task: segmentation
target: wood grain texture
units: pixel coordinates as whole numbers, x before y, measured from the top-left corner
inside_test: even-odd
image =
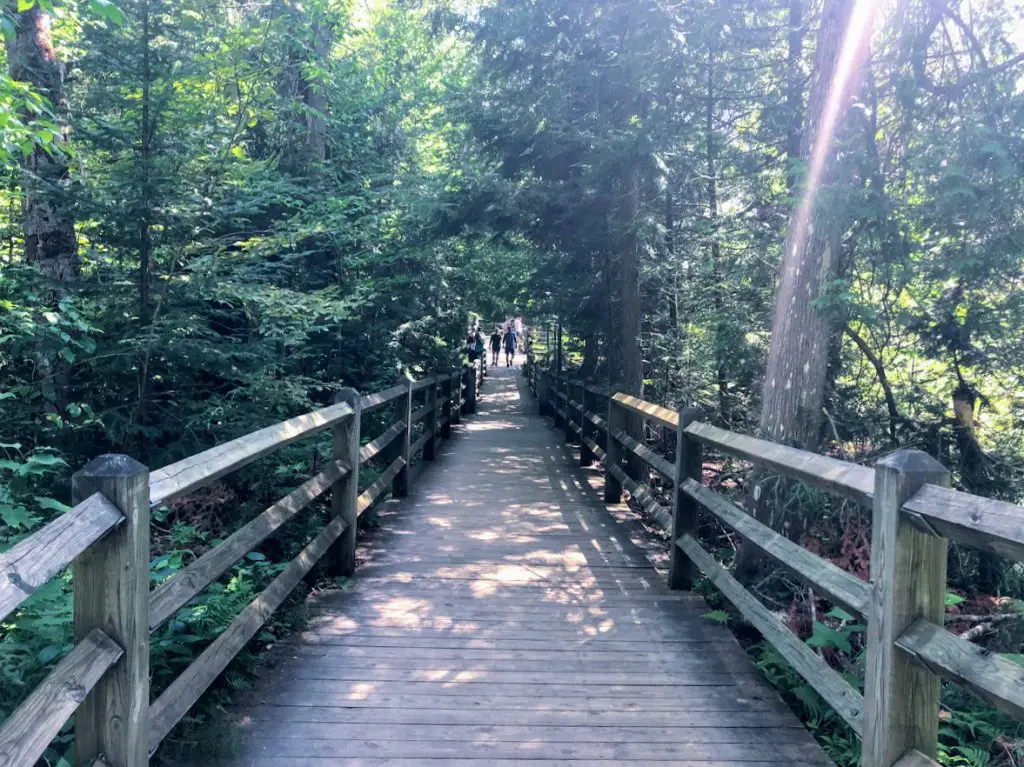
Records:
[[[655,404],[620,392],[615,394],[612,399],[624,408],[641,416],[646,419],[675,430],[678,425],[678,413]]]
[[[0,764],[12,767],[32,767],[42,755],[70,717],[77,709],[87,694],[122,655],[122,649],[99,629],[93,629],[65,656],[0,727]]]
[[[379,392],[362,396],[360,401],[361,411],[363,415],[371,413],[381,408],[406,394],[408,390],[408,384],[399,383],[394,386]]]
[[[925,530],[980,550],[989,552],[1018,561],[1024,561],[1024,508],[1010,503],[982,497],[932,484],[925,484],[903,504],[903,513],[910,515],[910,521]]]
[[[936,757],[939,710],[940,679],[896,649],[895,641],[919,618],[941,626],[945,612],[947,540],[915,529],[901,510],[906,500],[927,483],[949,485],[949,472],[933,458],[919,450],[901,450],[885,457],[876,463],[871,547],[872,599],[867,632],[867,663],[865,672],[866,726],[861,758],[865,767],[888,767],[912,748],[931,758]]]
[[[721,592],[787,661],[859,735],[863,730],[864,698],[852,687],[817,654],[795,635],[719,564],[691,536],[685,536],[676,543],[695,563]]]
[[[287,596],[345,530],[346,520],[336,516],[331,523],[310,543],[266,589],[235,618],[229,626],[161,695],[150,707],[150,730],[145,740],[150,754],[155,751],[174,725],[180,720],[279,606]]]
[[[641,765],[707,760],[707,764],[827,764],[822,752],[758,674],[727,629],[700,617],[708,608],[698,596],[669,591],[632,537],[608,512],[562,442],[563,429],[549,431],[520,398],[514,369],[496,369],[475,417],[464,422],[455,440],[439,444],[436,461],[419,475],[406,500],[382,507],[379,527],[362,542],[359,569],[346,591],[317,593],[309,602],[311,621],[304,632],[279,645],[275,662],[239,712],[241,750],[230,765],[302,764],[463,764],[474,767],[504,763],[553,765],[605,762]]]
[[[1024,668],[1019,664],[952,634],[941,627],[924,620],[917,620],[896,641],[896,646],[933,674],[965,687],[978,697],[1019,720],[1024,719]]]
[[[403,458],[397,457],[386,469],[369,487],[358,496],[356,505],[357,516],[361,516],[382,494],[397,474],[407,465]]]
[[[432,436],[427,432],[423,432],[410,446],[410,455],[414,455],[424,448],[425,445]]]
[[[704,444],[777,471],[784,475],[837,494],[868,507],[871,506],[874,487],[874,473],[871,468],[717,428],[706,423],[698,422],[687,427],[687,433]]]
[[[698,518],[698,507],[693,495],[682,492],[687,482],[699,486],[702,480],[703,460],[701,445],[683,432],[677,432],[676,457],[673,467],[673,501],[670,543],[670,562],[668,585],[672,590],[689,590],[693,588],[695,573],[694,563],[675,543],[686,535],[697,536]],[[702,411],[697,407],[682,408],[678,413],[679,423],[683,429],[703,417]]]
[[[350,470],[343,461],[335,461],[322,472],[301,485],[281,500],[274,504],[212,549],[154,589],[150,598],[149,628],[151,632],[161,625],[197,594],[286,522],[327,491]]]
[[[673,463],[651,449],[631,437],[619,428],[611,432],[611,436],[617,440],[621,445],[639,457],[645,462],[664,476],[671,479],[675,476],[675,467]]]
[[[426,389],[432,385],[436,386],[437,381],[435,376],[431,375],[432,376],[427,376],[420,380],[412,382],[411,389],[416,392]]]
[[[337,404],[299,416],[248,434],[169,465],[152,473],[150,479],[150,501],[152,505],[168,502],[185,495],[282,447],[336,425],[352,416],[355,411],[348,403]]]
[[[95,493],[0,555],[0,622],[13,612],[20,604],[105,534],[124,520],[124,516],[116,506],[99,493]]]
[[[939,767],[938,763],[915,749],[912,749],[904,754],[899,760],[894,763],[893,767]]]
[[[627,474],[625,470],[613,463],[609,464],[605,458],[605,465],[607,470],[620,486],[629,492],[632,497],[666,530],[672,530],[672,515],[668,509],[660,503],[648,487],[637,482]]]
[[[603,463],[605,469],[603,499],[606,504],[621,504],[625,472],[623,468],[623,448],[615,439],[607,438]],[[607,433],[611,433],[617,430],[624,430],[626,425],[625,411],[613,397],[608,401],[607,426]]]
[[[145,743],[148,726],[149,682],[149,573],[150,533],[149,470],[144,466],[125,455],[104,455],[92,460],[72,477],[73,500],[80,500],[99,492],[116,505],[124,517],[124,522],[77,557],[73,565],[73,608],[75,641],[82,641],[97,628],[122,648],[124,655],[96,684],[78,708],[75,718],[75,740],[77,757],[84,761],[104,753],[117,767],[142,767],[147,763]]]
[[[361,466],[375,457],[387,448],[394,440],[399,438],[405,432],[406,424],[404,421],[398,421],[392,425],[373,440],[360,448],[359,455],[359,460]]]
[[[404,376],[399,378],[399,384],[404,388],[404,396],[396,399],[394,406],[394,416],[397,423],[404,424],[400,435],[389,452],[388,458],[402,458],[405,465],[395,478],[392,485],[392,492],[394,497],[399,498],[406,497],[409,491],[410,481],[409,467],[411,460],[412,409],[413,395],[411,388],[412,381]]]
[[[331,513],[333,518],[342,520],[342,532],[333,545],[328,558],[330,575],[348,577],[354,573],[356,565],[356,539],[358,512],[359,480],[359,459],[361,426],[360,397],[357,391],[351,388],[344,388],[337,393],[336,397],[339,404],[347,405],[353,411],[353,416],[336,424],[332,433],[332,457],[334,461],[343,463],[351,469],[333,484],[331,495]]]
[[[869,614],[871,599],[871,588],[869,584],[819,557],[762,524],[721,496],[692,480],[685,480],[681,489],[725,524],[799,578],[804,583],[855,615],[865,619]]]

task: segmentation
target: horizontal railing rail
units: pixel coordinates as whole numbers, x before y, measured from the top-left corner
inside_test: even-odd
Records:
[[[567,442],[579,442],[581,464],[599,461],[604,467],[604,499],[619,504],[624,488],[654,518],[671,531],[670,587],[690,590],[698,569],[862,738],[862,763],[868,767],[933,764],[936,758],[940,679],[958,684],[1010,715],[1024,720],[1024,667],[948,632],[942,627],[946,592],[946,553],[949,540],[1024,562],[1024,507],[949,489],[949,471],[921,451],[900,450],[882,459],[871,468],[721,429],[703,422],[696,407],[674,411],[600,385],[546,370],[528,358],[527,377],[541,414],[551,416]],[[865,582],[780,535],[702,483],[703,448],[716,450],[872,509],[871,582]],[[867,663],[863,696],[771,612],[699,543],[697,524],[700,508],[825,598],[867,623]],[[672,461],[626,429],[629,416],[669,429],[676,437],[676,454]],[[629,473],[634,458],[671,482],[673,501],[669,509],[648,484],[649,471]]]
[[[386,390],[362,396],[350,388],[341,391],[335,404],[248,434],[152,472],[128,456],[108,455],[93,460],[73,478],[74,508],[0,555],[0,620],[6,617],[69,564],[73,566],[74,629],[78,642],[0,727],[0,762],[11,767],[32,767],[74,713],[77,758],[112,767],[140,767],[311,569],[326,557],[333,575],[350,576],[355,570],[356,521],[390,490],[394,498],[408,493],[410,464],[417,453],[427,462],[435,459],[437,444],[464,415],[475,412],[478,392],[485,374],[484,362],[413,381],[405,378]],[[319,472],[154,589],[149,589],[150,508],[180,498],[292,443],[331,428],[333,457]],[[299,554],[151,704],[149,680],[149,636],[276,531],[330,491],[332,519]],[[391,422],[373,439],[361,445],[364,416],[391,407]],[[359,492],[360,468],[373,460],[387,461],[385,468],[368,487]]]

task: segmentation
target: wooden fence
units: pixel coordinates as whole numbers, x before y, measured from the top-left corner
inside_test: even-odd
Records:
[[[870,468],[717,428],[702,421],[700,409],[670,410],[623,393],[541,369],[531,358],[525,368],[542,413],[551,416],[567,442],[579,442],[581,464],[600,461],[605,469],[604,500],[618,504],[624,489],[671,533],[670,587],[689,590],[698,569],[862,738],[862,764],[866,767],[933,765],[937,746],[941,679],[964,686],[974,694],[1018,719],[1024,719],[1024,667],[944,630],[948,540],[1024,561],[1024,508],[950,489],[948,470],[921,450],[900,450],[883,458]],[[702,450],[710,448],[872,509],[871,582],[867,583],[778,534],[702,484]],[[867,663],[863,696],[792,632],[706,551],[697,538],[697,512],[702,507],[750,545],[780,564],[804,584],[867,623]],[[627,413],[671,430],[677,436],[674,461],[638,441],[625,432]],[[670,481],[674,498],[671,508],[664,506],[646,482],[650,471],[628,473],[630,455]]]
[[[74,647],[0,728],[0,763],[6,767],[32,767],[73,713],[77,762],[123,767],[140,767],[314,565],[326,555],[332,574],[348,577],[355,569],[357,519],[391,488],[393,497],[403,497],[408,490],[410,461],[420,452],[424,461],[433,461],[437,443],[463,415],[475,412],[477,395],[486,367],[480,363],[415,381],[404,378],[387,390],[362,396],[353,389],[342,389],[333,405],[272,425],[154,471],[125,455],[104,455],[93,460],[73,477],[74,508],[0,555],[0,621],[70,563],[73,569]],[[182,497],[289,444],[331,428],[334,454],[324,469],[152,591],[149,587],[150,508]],[[327,491],[331,491],[331,521],[155,701],[150,702],[149,635],[275,531]],[[363,416],[390,407],[393,422],[371,441],[361,445]],[[375,457],[389,462],[382,474],[360,493],[359,468]],[[414,427],[422,422],[421,434],[413,441]]]

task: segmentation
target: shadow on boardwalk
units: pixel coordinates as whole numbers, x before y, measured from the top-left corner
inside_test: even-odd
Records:
[[[707,609],[699,598],[666,590],[663,579],[599,500],[559,439],[524,401],[514,370],[498,368],[488,381],[478,415],[467,419],[414,486],[408,499],[390,504],[382,514],[382,528],[361,550],[361,565],[350,591],[322,593],[312,603],[309,629],[278,648],[278,665],[239,712],[240,755],[219,764],[235,767],[332,767],[346,765],[544,765],[608,763],[673,764],[830,763],[806,731],[759,676],[727,630],[700,617]]]

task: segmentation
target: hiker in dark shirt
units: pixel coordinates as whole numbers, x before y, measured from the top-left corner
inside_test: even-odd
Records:
[[[517,338],[513,327],[510,327],[506,332],[504,338],[504,345],[506,360],[506,367],[512,367],[514,358],[517,348]]]
[[[492,366],[498,366],[499,358],[502,344],[502,337],[499,327],[496,327],[490,337],[490,348],[492,355]]]
[[[468,358],[470,363],[474,362],[482,356],[484,352],[483,338],[479,331],[471,329],[466,342],[466,349]]]

